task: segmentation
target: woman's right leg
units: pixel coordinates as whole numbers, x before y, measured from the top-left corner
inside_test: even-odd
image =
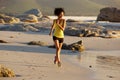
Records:
[[[54,42],[56,49],[56,54],[55,58],[56,62],[60,61],[59,48],[59,41],[58,40],[54,40]]]

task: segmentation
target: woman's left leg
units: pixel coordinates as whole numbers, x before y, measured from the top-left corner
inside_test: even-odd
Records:
[[[58,66],[61,67],[61,63],[60,56],[61,50],[63,43],[59,43],[58,55]]]
[[[59,60],[58,58],[59,61],[57,62],[60,62],[60,56],[61,50],[63,43],[59,43],[59,45],[58,56]]]

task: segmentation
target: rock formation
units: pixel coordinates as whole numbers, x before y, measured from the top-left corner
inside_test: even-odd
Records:
[[[71,27],[71,26],[66,28],[64,34],[65,32],[65,35],[73,36],[82,37],[95,37],[110,38],[116,38],[120,37],[119,28],[120,27],[116,27],[117,29],[118,30],[114,29],[114,27],[107,26],[109,27],[106,26],[104,27],[105,26],[100,26],[96,24],[90,24],[88,25],[84,25],[83,27],[83,25],[79,27]]]
[[[41,18],[43,16],[41,11],[38,9],[32,9],[30,10],[25,12],[25,14],[32,14],[36,16]]]
[[[70,28],[66,28],[65,33],[65,35],[75,36],[82,37],[98,37],[100,34],[101,30],[96,28],[97,29],[93,28],[82,28],[84,29],[80,28],[72,27]]]
[[[21,20],[21,22],[25,22],[32,23],[30,22],[35,23],[36,23],[40,20],[39,19],[43,20],[41,19],[48,19],[48,17],[44,18],[46,17],[43,17],[42,12],[38,9],[32,9],[28,11],[23,14],[19,15],[14,15],[15,17],[12,17],[13,15],[11,16],[6,15],[4,14],[0,14],[0,23],[4,24],[7,23],[20,23]]]
[[[85,46],[84,48],[83,44],[81,40],[77,42],[72,44],[68,45],[71,50],[73,51],[77,50],[77,51],[81,52],[85,50]]]
[[[0,65],[0,77],[15,77],[15,73],[10,69],[5,67],[5,66]]]
[[[0,30],[9,31],[31,31],[35,32],[36,31],[40,31],[36,28],[40,28],[30,24],[14,24],[12,25],[11,25],[0,27]]]
[[[120,22],[120,9],[119,9],[112,7],[107,7],[102,9],[101,8],[100,13],[97,18],[97,21],[105,21],[116,22]]]
[[[0,19],[0,23],[5,24],[5,23],[4,19]]]
[[[18,17],[22,22],[26,22],[31,23],[31,22],[36,23],[38,22],[38,20],[37,16],[36,16],[32,14],[22,14],[24,15],[19,15]]]
[[[27,44],[29,45],[33,45],[46,46],[47,44],[47,43],[40,41],[32,41]]]
[[[68,45],[65,43],[63,44],[62,49],[68,50],[77,51],[81,52],[85,50],[85,46],[84,48],[83,44],[81,40],[80,41],[73,43],[69,45]],[[55,44],[54,46],[49,46],[49,48],[55,48]]]
[[[9,43],[3,40],[0,40],[0,43]]]
[[[9,23],[19,23],[21,21],[19,19],[14,17],[8,16],[4,14],[0,14],[0,23],[4,23],[2,24]]]

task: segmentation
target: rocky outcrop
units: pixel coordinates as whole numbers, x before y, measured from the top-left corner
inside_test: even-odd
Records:
[[[5,24],[5,21],[2,19],[0,19],[0,23]]]
[[[19,23],[21,21],[19,19],[14,17],[8,16],[4,14],[0,14],[0,23],[4,23],[2,24],[9,23]]]
[[[65,43],[63,44],[62,49],[68,50],[77,51],[81,52],[85,50],[85,46],[84,48],[83,44],[81,40],[80,41],[73,43],[69,45],[68,45]],[[49,48],[55,48],[55,44],[54,46],[49,46]]]
[[[3,40],[0,40],[0,43],[9,43]]]
[[[120,22],[120,9],[119,9],[112,7],[107,7],[102,9],[101,8],[100,13],[97,18],[97,21],[105,21],[116,22]]]
[[[7,31],[33,31],[34,32],[39,31],[39,27],[33,26],[35,25],[27,24],[13,24],[15,25],[11,25],[0,27],[0,30]]]
[[[65,35],[75,36],[82,37],[96,37],[100,36],[100,34],[101,30],[99,29],[92,28],[88,28],[80,29],[82,28],[70,27],[72,28],[67,28],[65,31]]]
[[[104,26],[100,26],[96,24],[91,24],[83,26],[83,23],[82,26],[78,27],[71,27],[71,26],[66,28],[64,34],[65,32],[65,35],[73,36],[82,37],[95,37],[110,38],[116,38],[120,37],[120,35],[119,26],[117,30],[115,29],[114,31],[114,27],[109,28],[111,27],[110,26],[106,27],[108,26],[102,27]]]
[[[77,51],[81,52],[85,50],[85,46],[84,48],[82,41],[78,41],[78,42],[68,45],[71,50],[73,51],[77,50]]]
[[[24,15],[19,15],[18,17],[22,22],[26,22],[31,23],[32,22],[33,23],[37,23],[38,21],[38,20],[37,16],[36,16],[32,14],[22,14]]]
[[[32,9],[28,11],[23,14],[31,14],[41,18],[43,16],[41,11],[38,9]]]
[[[29,45],[36,45],[43,46],[47,46],[47,43],[40,41],[32,41],[27,44]]]
[[[44,16],[46,15],[42,16],[43,17],[37,19],[40,21],[48,21],[53,20],[48,16]]]
[[[0,65],[0,77],[15,77],[15,73],[13,72],[14,71],[4,66]]]
[[[32,23],[30,22],[34,23],[36,23],[40,20],[39,19],[43,20],[44,18],[44,20],[49,18],[47,17],[43,17],[42,12],[38,9],[33,9],[31,10],[30,10],[24,13],[25,14],[17,15],[13,15],[16,17],[9,16],[4,14],[0,14],[0,23],[4,24],[7,23],[14,23],[25,22]]]
[[[18,23],[19,24],[5,25],[6,26],[2,25],[0,26],[0,29],[1,31],[32,31],[32,32],[48,32],[49,31],[49,28],[48,28],[50,26],[50,23],[47,23],[45,22],[45,23],[43,23],[41,22],[39,25],[37,22],[36,24],[29,24],[29,23]],[[45,27],[45,26],[48,26],[48,27]],[[44,27],[43,27],[44,26]]]

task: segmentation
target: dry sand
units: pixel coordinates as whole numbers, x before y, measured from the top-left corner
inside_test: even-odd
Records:
[[[119,72],[120,70],[119,65],[120,67],[120,61],[118,60],[113,60],[117,58],[114,56],[120,57],[120,38],[109,39],[97,38],[94,37],[90,38],[81,38],[77,37],[65,36],[65,43],[69,44],[75,42],[80,41],[78,40],[83,40],[83,44],[85,45],[86,49],[86,51],[82,53],[75,52],[64,50],[63,49],[61,53],[62,63],[62,67],[60,68],[53,64],[53,59],[55,55],[55,49],[53,49],[45,47],[36,46],[32,46],[25,44],[31,41],[43,41],[48,43],[48,45],[52,45],[53,43],[52,38],[45,33],[25,32],[18,32],[4,31],[0,31],[0,40],[4,40],[10,43],[0,43],[0,64],[4,65],[13,69],[17,77],[13,78],[0,78],[0,80],[110,80],[118,80],[120,79],[119,75],[120,76]],[[115,65],[112,67],[109,64],[115,64],[107,62],[107,59],[110,60],[118,61],[117,65]],[[101,66],[105,64],[107,63],[109,66],[110,67],[109,71],[107,67],[106,69],[106,66]],[[103,57],[105,56],[106,63],[100,58]],[[110,55],[114,57],[115,58],[111,58]],[[112,70],[110,69],[113,68],[115,70]],[[114,76],[113,73],[113,72],[115,72]],[[112,73],[109,72],[111,71]]]

